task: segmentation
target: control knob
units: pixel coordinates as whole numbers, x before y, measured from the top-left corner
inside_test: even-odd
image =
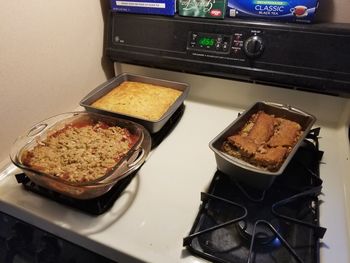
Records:
[[[258,36],[255,35],[250,37],[244,42],[244,44],[243,48],[246,55],[251,58],[256,58],[260,56],[263,53],[264,49],[264,43],[262,38]]]

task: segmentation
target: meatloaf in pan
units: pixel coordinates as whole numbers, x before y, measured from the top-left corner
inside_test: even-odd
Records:
[[[268,102],[257,102],[242,114],[222,132],[210,142],[210,148],[214,151],[218,169],[223,172],[230,175],[234,179],[256,188],[261,189],[268,189],[277,176],[281,175],[305,137],[308,133],[315,121],[315,117],[299,109],[280,104]]]

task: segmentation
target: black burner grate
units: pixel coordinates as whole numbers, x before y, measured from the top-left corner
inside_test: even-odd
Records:
[[[79,210],[86,213],[94,215],[99,215],[107,211],[112,207],[114,203],[136,175],[138,170],[126,177],[121,180],[115,185],[109,191],[103,195],[93,199],[83,200],[75,199],[45,188],[37,185],[33,182],[24,174],[17,174],[16,177],[18,183],[22,184],[25,189],[33,192],[60,203]],[[182,104],[162,128],[161,130],[156,133],[151,134],[152,140],[152,149],[156,148],[171,132],[175,127],[181,118],[183,114],[186,106]]]
[[[284,173],[277,178],[271,188],[263,192],[234,182],[229,176],[217,171],[214,176],[207,194],[202,194],[202,204],[189,236],[184,239],[184,244],[191,252],[214,262],[233,262],[237,263],[256,262],[263,263],[280,262],[292,262],[314,263],[319,262],[319,240],[325,233],[326,229],[319,227],[319,215],[318,211],[319,203],[317,196],[321,193],[322,181],[319,176],[319,166],[322,156],[322,152],[318,150],[317,136],[320,129],[316,129],[311,132],[287,167]],[[227,201],[222,201],[218,197]]]
[[[96,198],[84,200],[75,199],[56,192],[46,188],[40,186],[34,183],[24,174],[17,174],[16,177],[17,181],[22,184],[25,189],[33,192],[57,202],[71,207],[83,212],[94,215],[98,215],[103,213],[110,209],[118,198],[134,177],[138,171],[136,171],[125,178],[121,180],[115,185],[105,194]]]

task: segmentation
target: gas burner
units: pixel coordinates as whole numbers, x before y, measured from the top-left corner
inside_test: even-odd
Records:
[[[263,245],[264,245],[268,244],[272,242],[277,238],[275,233],[270,230],[266,225],[262,225],[260,224],[256,226],[255,224],[258,220],[260,218],[266,218],[265,215],[259,215],[253,219],[246,219],[239,222],[236,225],[237,230],[240,235],[249,242],[251,242],[254,236],[254,238],[256,243]],[[273,218],[269,220],[267,220],[273,227],[276,231],[281,232],[280,224],[280,220],[277,218]],[[248,211],[248,216],[249,218],[250,214]],[[262,211],[264,210],[259,210]]]
[[[322,186],[322,181],[319,176],[319,164],[322,157],[322,152],[318,150],[318,142],[317,137],[320,129],[314,129],[308,136],[293,158],[283,174],[279,176],[268,190],[262,192],[231,180],[229,176],[217,171],[206,194],[202,193],[202,205],[189,235],[184,240],[184,245],[193,253],[214,262],[233,262],[237,263],[250,262],[266,263],[271,262],[290,262],[313,263],[318,262],[319,240],[325,234],[326,229],[319,226],[319,205],[318,196],[321,192]]]
[[[251,242],[254,236],[256,242],[263,245],[267,244],[275,240],[276,236],[271,230],[264,225],[260,225],[256,226],[255,231],[255,237],[254,234],[254,230],[255,224],[258,220],[263,219],[270,223],[278,232],[283,230],[281,226],[282,222],[273,214],[271,209],[273,202],[269,196],[266,196],[266,191],[262,191],[251,188],[243,185],[235,181],[235,185],[239,188],[241,193],[246,199],[242,203],[247,210],[247,215],[244,220],[237,222],[236,227],[238,232],[246,241]]]

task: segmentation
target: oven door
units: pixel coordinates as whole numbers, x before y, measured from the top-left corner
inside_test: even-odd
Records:
[[[4,213],[0,212],[0,262],[13,263],[63,263],[94,262],[111,263],[111,261],[91,251],[85,249],[75,244],[69,242],[31,225]]]

